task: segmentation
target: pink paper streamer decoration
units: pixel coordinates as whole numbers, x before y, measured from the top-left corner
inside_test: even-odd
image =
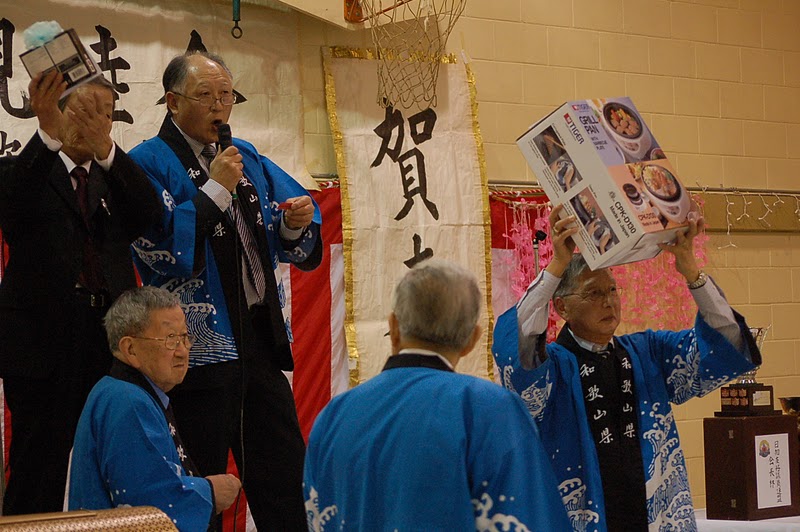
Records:
[[[693,326],[696,307],[686,285],[686,281],[674,268],[674,257],[667,253],[662,253],[653,259],[611,268],[621,290],[621,297],[623,321],[619,332],[641,330],[645,328],[679,330]],[[490,201],[502,203],[506,210],[503,236],[510,242],[513,249],[511,286],[512,292],[519,299],[535,277],[533,239],[536,229],[548,233],[548,238],[539,244],[539,270],[544,269],[550,261],[552,256],[548,217],[550,210],[543,195],[494,192],[490,195]],[[699,266],[704,267],[707,262],[706,248],[709,237],[704,232],[694,239],[694,247]],[[561,321],[551,304],[548,332],[548,341],[555,340]]]

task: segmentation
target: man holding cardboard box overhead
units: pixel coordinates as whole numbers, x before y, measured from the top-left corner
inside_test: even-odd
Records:
[[[742,316],[731,309],[718,287],[697,267],[692,240],[703,229],[703,218],[691,216],[686,230],[678,233],[674,244],[660,244],[661,249],[675,256],[675,268],[685,279],[699,310],[694,327],[680,332],[651,330],[622,336],[613,336],[620,321],[620,298],[613,275],[608,269],[591,271],[580,254],[576,254],[572,237],[578,232],[575,215],[558,220],[562,205],[555,206],[549,217],[555,257],[533,282],[518,303],[498,319],[493,350],[505,386],[521,395],[537,423],[561,488],[561,494],[574,530],[627,531],[654,529],[696,530],[687,471],[670,402],[678,404],[706,394],[761,363],[761,355]],[[555,342],[546,344],[549,299],[566,322]]]

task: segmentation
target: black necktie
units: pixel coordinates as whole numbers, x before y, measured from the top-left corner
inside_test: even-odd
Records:
[[[76,166],[70,174],[77,182],[76,192],[79,209],[85,225],[88,231],[88,235],[84,242],[82,268],[78,280],[79,284],[93,293],[98,293],[103,287],[103,277],[98,252],[94,241],[90,214],[88,204],[88,173],[86,169],[80,166]]]
[[[76,180],[77,184],[76,190],[78,205],[85,224],[89,229],[90,225],[89,223],[90,219],[88,211],[88,173],[84,167],[76,166],[72,171],[70,175]]]
[[[241,207],[237,201],[233,201],[231,205],[231,217],[236,227],[243,250],[243,256],[249,280],[256,292],[258,302],[263,301],[266,289],[265,274],[259,255],[256,241],[252,233],[242,212]],[[212,144],[203,146],[200,155],[206,160],[210,175],[210,165],[217,152],[217,148]],[[247,180],[243,177],[242,182]]]

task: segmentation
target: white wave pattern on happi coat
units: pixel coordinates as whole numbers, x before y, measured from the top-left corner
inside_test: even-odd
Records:
[[[218,311],[213,303],[195,303],[196,293],[203,287],[204,282],[196,277],[187,280],[179,279],[172,279],[161,287],[178,295],[186,317],[188,331],[196,336],[196,340],[190,352],[190,362],[192,366],[218,362],[222,360],[229,360],[237,356],[234,339],[214,331],[209,326],[209,319],[214,319]]]
[[[494,502],[491,496],[487,493],[483,493],[479,499],[472,499],[472,503],[475,513],[475,530],[478,532],[494,532],[498,530],[518,532],[530,532],[530,529],[516,517],[512,515],[503,514],[498,512],[492,513]],[[482,485],[487,486],[486,481]]]
[[[153,270],[162,275],[166,275],[166,271],[158,268],[158,263],[176,264],[176,259],[169,251],[156,249],[153,242],[143,237],[139,237],[132,245],[139,258]]]
[[[666,404],[667,414],[660,414],[661,403],[654,403],[649,416],[652,421],[649,429],[643,432],[643,440],[651,445],[653,458],[647,466],[648,480],[646,484],[649,530],[662,532],[683,531],[689,532],[697,530],[685,462],[680,445],[672,411]]]
[[[338,512],[338,509],[336,505],[329,506],[320,511],[319,504],[319,496],[317,490],[311,486],[309,493],[309,499],[305,501],[305,507],[308,525],[309,530],[315,532],[325,532],[325,527]]]
[[[550,371],[547,372],[524,390],[520,392],[517,391],[512,381],[514,370],[510,365],[503,368],[502,379],[503,386],[520,396],[534,419],[538,421],[542,421],[543,412],[549,398],[553,386]]]
[[[593,501],[587,501],[586,494],[587,487],[580,478],[576,477],[564,481],[559,484],[559,489],[572,529],[576,532],[584,532],[589,529],[589,525],[598,523],[600,519],[599,513],[587,508]]]
[[[667,384],[673,391],[672,401],[677,404],[681,404],[695,397],[701,397],[716,389],[729,381],[732,377],[728,375],[711,375],[705,376],[701,375],[700,367],[701,357],[697,344],[695,331],[691,330],[686,339],[686,346],[682,343],[678,344],[679,353],[672,358],[673,369],[667,379]]]

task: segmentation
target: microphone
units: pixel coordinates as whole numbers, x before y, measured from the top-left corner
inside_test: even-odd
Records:
[[[232,135],[230,125],[225,123],[220,123],[217,127],[218,138],[218,142],[220,150],[223,151],[232,145]]]
[[[232,145],[232,135],[230,125],[226,123],[220,123],[217,127],[219,150],[223,151]],[[238,199],[238,195],[235,188],[231,193],[232,200]]]

